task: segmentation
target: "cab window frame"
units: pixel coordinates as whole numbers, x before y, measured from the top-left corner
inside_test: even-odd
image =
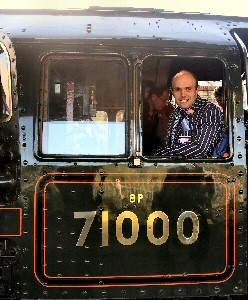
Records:
[[[142,71],[142,85],[146,81],[153,80],[144,76],[144,64],[147,59],[166,59],[178,62],[168,71],[170,74],[167,78],[166,85],[168,82],[170,87],[171,78],[178,72],[183,69],[190,71],[195,74],[198,79],[198,82],[203,81],[197,75],[199,71],[193,64],[191,69],[190,66],[190,61],[188,64],[186,60],[194,61],[198,61],[202,60],[202,62],[211,60],[213,61],[218,61],[220,65],[221,81],[222,82],[224,107],[223,106],[224,121],[229,133],[229,150],[228,157],[218,158],[214,157],[198,158],[194,158],[172,157],[166,156],[146,155],[143,151],[144,139],[143,132],[141,140],[142,142],[140,146],[143,159],[148,162],[159,162],[191,161],[196,161],[200,162],[205,161],[210,161],[210,162],[214,160],[222,162],[231,161],[233,154],[233,143],[232,145],[233,135],[231,130],[232,126],[232,119],[231,115],[233,112],[231,105],[232,99],[231,85],[229,84],[230,72],[229,73],[230,65],[228,68],[228,61],[223,54],[223,57],[219,52],[217,56],[213,54],[208,56],[202,55],[194,56],[183,54],[185,55],[172,55],[168,52],[166,55],[162,54],[150,55],[147,56],[143,59],[141,67]],[[159,73],[161,73],[161,66],[157,63],[158,68],[155,73],[155,77],[156,79],[155,83],[162,84],[165,82],[159,79]],[[141,127],[143,131],[144,120],[143,119],[143,113],[142,115]],[[170,88],[170,102],[172,99],[172,93]],[[142,101],[141,109],[143,112],[143,96]],[[220,81],[214,78],[213,78],[215,82],[219,81],[218,86],[220,83]],[[211,99],[207,99],[211,102],[217,103]],[[175,105],[175,100],[171,102]],[[143,88],[142,90],[142,96],[143,94]]]
[[[48,92],[49,80],[49,65],[56,61],[63,61],[80,62],[88,61],[95,62],[108,62],[113,63],[117,62],[123,65],[121,67],[124,71],[123,79],[124,81],[124,102],[123,106],[126,113],[130,105],[127,100],[129,96],[129,82],[130,64],[127,58],[123,55],[110,53],[106,54],[92,53],[78,53],[64,52],[62,53],[50,53],[44,56],[42,60],[41,73],[41,85],[40,102],[39,117],[40,121],[38,125],[38,129],[40,133],[39,136],[37,153],[38,157],[49,160],[55,158],[59,160],[80,160],[85,161],[89,160],[96,161],[110,161],[114,160],[123,161],[127,161],[129,154],[129,142],[130,130],[128,127],[128,120],[129,116],[125,115],[123,120],[124,126],[121,132],[124,133],[122,137],[124,141],[121,149],[124,149],[122,153],[109,153],[111,154],[101,153],[92,154],[84,153],[80,154],[66,153],[44,153],[43,149],[44,145],[43,134],[43,124],[44,120],[48,119],[47,110],[48,112],[49,98]]]

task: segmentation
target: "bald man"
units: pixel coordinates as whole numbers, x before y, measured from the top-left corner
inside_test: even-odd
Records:
[[[171,114],[168,129],[168,137],[164,144],[154,152],[155,155],[172,157],[193,158],[201,158],[212,157],[212,156],[217,145],[220,141],[225,130],[224,119],[223,113],[221,111],[216,105],[200,98],[198,94],[198,81],[196,76],[192,73],[186,70],[182,70],[173,77],[172,82],[172,92],[178,106],[176,110]]]

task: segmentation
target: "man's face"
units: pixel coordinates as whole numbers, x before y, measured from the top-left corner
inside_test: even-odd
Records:
[[[152,105],[155,110],[158,111],[162,110],[162,109],[164,105],[168,99],[169,95],[169,91],[164,91],[164,93],[160,96],[158,96],[155,94],[152,95]]]
[[[215,98],[219,106],[222,107],[223,105],[223,100],[221,96],[216,96],[216,98]]]
[[[192,74],[187,72],[185,72],[175,77],[172,83],[172,88],[173,94],[177,103],[179,107],[185,109],[189,108],[195,103],[198,91],[198,89],[196,86],[196,81]]]

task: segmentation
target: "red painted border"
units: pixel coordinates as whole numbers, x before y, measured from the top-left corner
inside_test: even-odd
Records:
[[[231,278],[234,273],[236,266],[236,232],[235,228],[236,224],[236,189],[235,184],[233,184],[234,200],[233,198],[234,204],[234,267],[232,272],[227,278],[210,282],[206,281],[188,282],[161,283],[135,284],[114,284],[104,285],[105,288],[125,286],[158,286],[196,284],[213,284],[225,282]],[[36,218],[37,220],[36,211],[36,191],[35,189],[34,200],[34,272],[37,279],[42,285],[48,287],[65,288],[95,288],[100,287],[97,285],[54,285],[50,285],[41,281],[37,275],[36,256]],[[96,181],[92,182],[72,181],[52,181],[47,183],[44,189],[44,214],[43,218],[44,224],[44,240],[45,242],[43,247],[44,253],[44,274],[47,278],[52,279],[59,279],[56,277],[48,276],[46,273],[46,188],[49,184],[53,183],[62,184],[80,184],[92,184],[101,183]],[[226,265],[222,272],[216,273],[186,274],[192,277],[220,275],[224,274],[227,268],[228,256],[228,186],[221,182],[204,182],[204,184],[220,184],[224,185],[226,190],[226,245],[225,249],[226,253]],[[167,276],[163,274],[154,274],[156,275],[126,276],[100,276],[67,277],[59,277],[59,278],[66,279],[103,278],[127,278],[131,279],[138,278],[164,278]],[[226,174],[216,173],[162,173],[171,175],[186,174],[196,175],[203,174],[215,174],[215,175],[219,174],[225,177],[230,178]],[[40,181],[50,174],[54,174],[58,175],[62,174],[65,175],[65,173],[49,173],[41,177],[40,177],[36,184],[36,189]],[[167,182],[169,183],[164,182],[155,182],[159,184],[188,184],[189,182]],[[66,173],[66,174],[82,175],[97,174],[99,173]],[[135,173],[131,175],[141,175],[162,174],[160,173]],[[141,183],[154,184],[154,182],[143,182],[132,181],[134,182],[124,182],[127,183],[137,184]],[[169,277],[186,276],[183,274],[173,274]],[[123,175],[125,173],[109,173],[109,175],[121,174]],[[192,184],[203,184],[202,182],[190,182]],[[113,184],[113,182],[105,182],[105,184]]]

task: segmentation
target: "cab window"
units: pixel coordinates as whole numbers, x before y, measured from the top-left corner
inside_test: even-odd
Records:
[[[216,105],[224,116],[223,132],[220,133],[220,140],[223,135],[227,140],[228,122],[228,107],[226,99],[227,89],[225,77],[225,68],[222,61],[214,58],[171,57],[157,56],[153,56],[145,59],[142,65],[142,84],[143,82],[142,93],[143,97],[142,102],[143,111],[142,136],[142,152],[143,156],[175,156],[178,154],[173,154],[170,150],[169,137],[171,128],[169,122],[171,115],[176,115],[172,112],[178,108],[174,95],[179,92],[172,90],[172,79],[175,74],[182,70],[187,70],[195,75],[198,83],[198,96]],[[193,156],[182,149],[187,148],[192,141],[192,137],[200,134],[200,125],[195,129],[192,125],[192,121],[188,115],[184,119],[180,120],[177,131],[179,137],[176,141],[175,151],[182,152],[177,156],[195,158]],[[168,152],[156,154],[156,150],[162,147],[163,145],[167,145]],[[192,94],[191,90],[197,87],[185,86],[185,93]],[[196,158],[200,158],[200,154],[196,153]],[[229,148],[227,144],[226,148],[228,152]],[[189,124],[190,128],[185,125]],[[213,150],[213,158],[215,153]]]
[[[93,56],[89,57],[85,56],[65,56],[61,57],[50,57],[44,61],[44,67],[43,84],[45,88],[42,93],[42,147],[42,153],[48,155],[63,155],[67,156],[74,155],[97,156],[118,156],[125,155],[125,144],[126,118],[125,109],[127,93],[127,67],[125,62],[119,57]]]

